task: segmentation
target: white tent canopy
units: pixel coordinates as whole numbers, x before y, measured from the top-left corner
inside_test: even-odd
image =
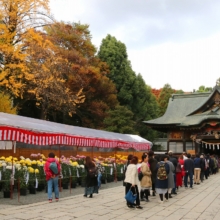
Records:
[[[146,150],[152,148],[152,143],[149,141],[137,135],[127,134],[123,134],[99,130],[81,127],[67,125],[48,121],[31,118],[15,115],[8,114],[0,112],[0,140],[11,141],[17,141],[26,143],[30,144],[43,145],[62,145],[91,147],[113,148],[117,147],[126,149],[131,148],[138,150]]]

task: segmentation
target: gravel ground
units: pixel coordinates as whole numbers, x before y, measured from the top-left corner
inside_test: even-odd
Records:
[[[29,193],[25,196],[20,196],[18,199],[18,193],[15,191],[13,194],[13,199],[7,198],[3,198],[3,192],[0,192],[0,208],[8,207],[12,205],[23,205],[30,204],[47,200],[47,194],[45,190],[44,191],[38,192],[35,193],[37,194],[29,194]],[[62,198],[77,195],[82,194],[83,197],[84,191],[84,187],[81,187],[79,184],[76,188],[68,189],[62,189],[62,191],[60,193],[60,198]],[[121,181],[117,181],[119,182],[112,182],[104,184],[101,185],[100,194],[101,192],[101,191],[106,189],[115,187],[120,186],[122,186],[123,182]]]

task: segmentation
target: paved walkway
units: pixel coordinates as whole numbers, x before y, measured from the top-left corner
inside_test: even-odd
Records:
[[[151,220],[160,220],[164,219],[175,220],[181,219],[218,220],[220,219],[220,173],[212,176],[207,180],[205,180],[202,184],[194,186],[194,189],[190,189],[180,188],[177,195],[168,202],[161,204],[158,203],[158,197],[150,197],[150,203],[142,202],[143,210],[131,210],[126,207],[124,197],[124,186],[119,186],[109,189],[101,190],[99,194],[95,194],[93,198],[85,198],[81,195],[78,195],[65,198],[61,198],[59,202],[48,203],[47,201],[35,203],[30,205],[14,206],[0,205],[0,220],[9,219],[13,220],[20,219],[31,219],[35,220],[56,219],[62,220],[77,219],[87,220],[92,219],[99,219],[106,220],[110,219],[121,220],[127,219],[142,220],[148,219]]]

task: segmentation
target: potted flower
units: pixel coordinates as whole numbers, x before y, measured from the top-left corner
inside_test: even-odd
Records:
[[[76,162],[72,162],[70,165],[71,179],[71,188],[75,188],[76,187],[77,179],[77,167],[78,163]]]
[[[36,190],[35,185],[36,187],[36,182],[35,169],[31,167],[28,167],[29,179],[28,186],[29,184],[29,190],[30,194],[36,194]]]
[[[2,172],[3,170],[2,175],[2,182],[3,180],[2,187],[4,195],[4,198],[10,198],[11,183],[12,167],[13,166],[7,166],[6,163],[2,163],[2,168],[3,166]]]
[[[37,168],[38,169],[35,169],[35,171],[36,177],[38,181],[38,184],[37,191],[41,191],[45,189],[45,187],[47,184],[46,185],[46,180],[44,170],[44,166],[43,162],[39,161],[38,164]],[[38,171],[37,173],[36,170],[39,170]]]
[[[110,160],[108,160],[106,161],[107,165],[105,168],[106,172],[106,178],[107,182],[113,182],[114,180],[114,174],[113,176],[114,172],[114,168],[113,165]]]
[[[19,185],[18,189],[20,189],[20,195],[24,196],[27,195],[28,182],[27,179],[27,166],[26,166],[23,164],[18,172],[19,172],[18,176],[19,174],[18,185]]]
[[[68,189],[69,184],[70,180],[70,170],[69,165],[65,162],[63,161],[61,164],[62,180],[62,185],[63,189]]]
[[[122,179],[123,181],[124,165],[119,163],[117,164],[116,165],[116,171],[117,177],[117,181],[122,181]]]
[[[87,176],[84,165],[80,165],[76,168],[78,169],[79,178],[79,182],[81,185],[81,187],[85,187],[86,185],[86,176]]]

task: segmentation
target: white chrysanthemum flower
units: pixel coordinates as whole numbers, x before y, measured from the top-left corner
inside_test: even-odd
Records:
[[[22,156],[20,156],[21,161],[22,160],[24,160],[26,159]]]
[[[17,169],[21,167],[21,164],[16,164],[15,166]]]
[[[12,167],[13,166],[6,166],[6,169],[10,169],[11,171]]]
[[[3,161],[2,166],[6,166],[8,165],[4,162]]]
[[[80,165],[81,168],[84,168],[84,165]]]

